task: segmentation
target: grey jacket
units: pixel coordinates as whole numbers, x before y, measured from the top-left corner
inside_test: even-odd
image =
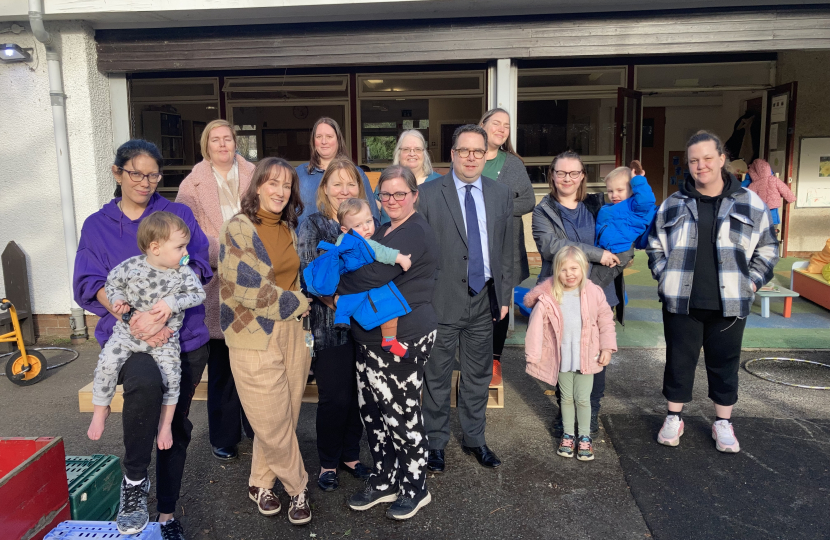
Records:
[[[418,210],[436,233],[440,249],[439,272],[433,299],[433,304],[439,324],[451,324],[457,322],[461,317],[467,304],[464,300],[468,295],[467,277],[468,273],[468,255],[466,227],[451,171],[443,177],[419,186]],[[513,282],[512,274],[513,234],[513,200],[507,187],[486,177],[481,177],[484,196],[489,246],[489,264],[498,306],[511,306]]]
[[[496,180],[510,189],[513,202],[513,259],[512,286],[517,286],[530,276],[528,260],[525,244],[524,229],[522,216],[531,212],[536,204],[534,191],[524,164],[518,157],[508,153],[503,166]]]
[[[542,266],[537,283],[551,276],[553,272],[552,264],[555,256],[561,249],[567,246],[576,246],[584,251],[589,262],[599,264],[604,252],[602,248],[587,244],[572,241],[567,238],[561,217],[554,207],[550,195],[546,195],[538,205],[534,208],[532,218],[532,232],[542,260]],[[619,274],[615,279],[615,290],[620,302],[616,307],[616,318],[624,325],[625,284],[623,275]],[[589,194],[583,203],[595,218],[604,201],[604,194]]]

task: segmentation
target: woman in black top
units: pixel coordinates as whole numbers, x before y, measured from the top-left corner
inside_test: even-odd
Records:
[[[382,349],[380,327],[368,332],[352,319],[352,333],[358,345],[357,373],[360,408],[375,466],[364,490],[350,497],[349,506],[355,510],[365,510],[383,502],[393,502],[386,515],[394,519],[409,519],[432,500],[425,483],[427,444],[420,404],[424,367],[433,346],[437,328],[436,316],[431,303],[437,276],[439,255],[437,237],[425,219],[414,210],[418,195],[416,180],[410,169],[397,165],[385,169],[379,181],[378,198],[392,221],[377,230],[372,239],[405,254],[411,254],[412,266],[406,273],[399,265],[392,266],[375,262],[341,277],[338,294],[353,294],[370,290],[393,281],[413,311],[398,319],[397,338],[409,351],[409,358],[403,359]]]

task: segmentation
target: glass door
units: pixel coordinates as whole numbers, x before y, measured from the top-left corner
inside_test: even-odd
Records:
[[[628,166],[632,160],[641,160],[641,154],[642,96],[641,92],[619,87],[617,97],[616,122],[616,142],[615,146],[616,166]]]
[[[770,164],[773,172],[792,189],[792,163],[794,143],[797,82],[792,82],[767,90],[767,116],[764,151],[766,161]],[[784,201],[781,211],[780,219],[781,225],[776,227],[778,237],[783,243],[781,251],[782,256],[786,256],[787,250],[787,243],[788,223],[790,204]]]

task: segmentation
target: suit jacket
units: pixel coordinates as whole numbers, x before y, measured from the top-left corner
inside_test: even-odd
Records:
[[[468,253],[466,227],[453,177],[451,172],[441,178],[422,184],[419,188],[418,210],[437,234],[441,256],[439,262],[439,273],[432,303],[440,324],[451,324],[456,322],[464,315],[465,302],[459,301],[468,295]],[[482,185],[485,207],[489,248],[489,262],[497,306],[508,306],[512,305],[513,269],[513,200],[509,187],[482,176]]]

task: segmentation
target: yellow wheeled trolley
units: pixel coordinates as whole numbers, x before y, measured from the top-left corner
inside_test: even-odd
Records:
[[[8,310],[11,320],[13,331],[5,334],[0,335],[0,343],[17,343],[18,351],[12,353],[5,367],[5,373],[7,378],[14,383],[21,386],[28,386],[39,382],[44,376],[47,369],[47,360],[42,354],[31,349],[27,350],[23,340],[17,313],[13,304],[8,299],[4,298],[0,302],[0,310],[4,311]]]

